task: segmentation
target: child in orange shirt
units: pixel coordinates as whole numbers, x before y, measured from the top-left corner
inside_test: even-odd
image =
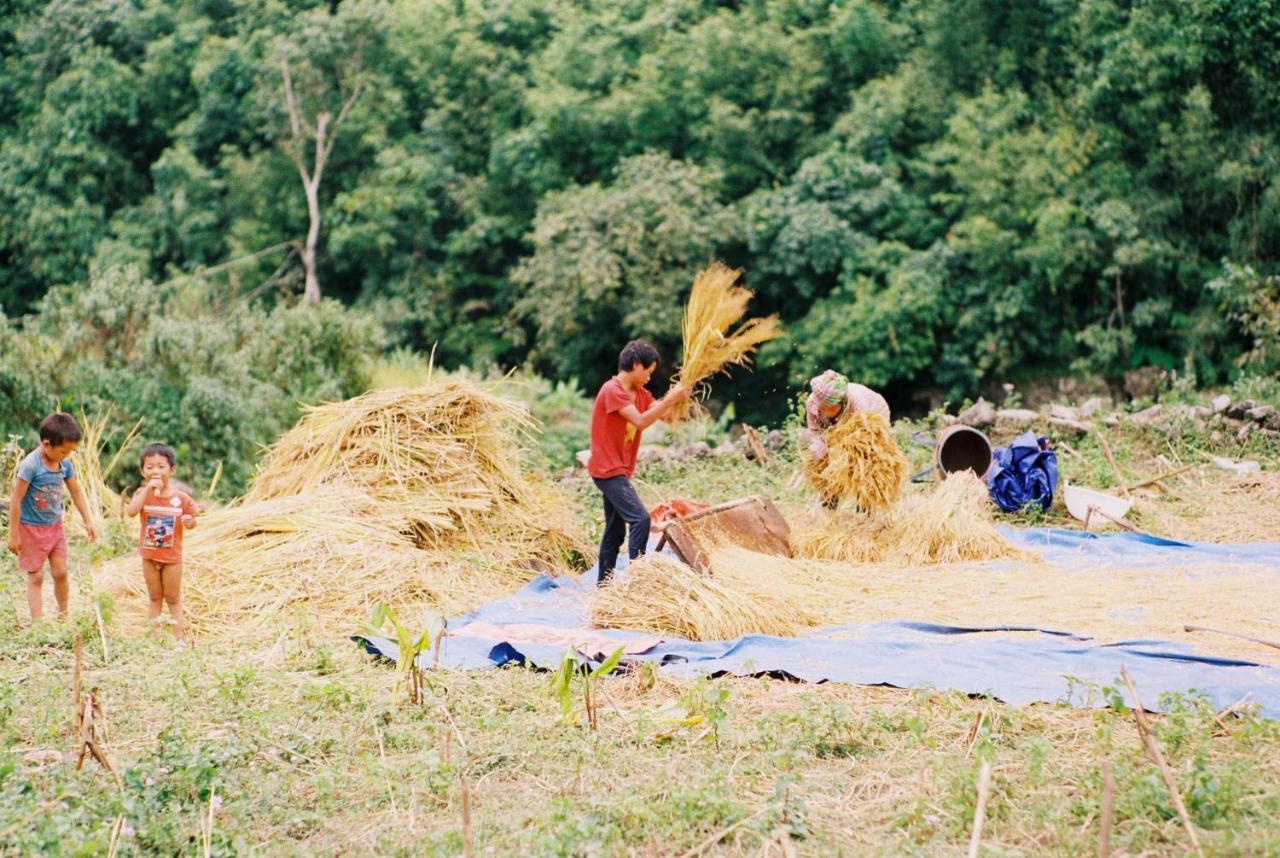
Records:
[[[167,603],[173,622],[173,635],[179,642],[184,639],[184,623],[181,591],[183,530],[196,527],[196,505],[190,496],[169,486],[176,471],[176,452],[165,444],[152,444],[143,449],[141,456],[141,472],[147,482],[136,491],[126,509],[126,516],[141,515],[140,541],[139,552],[149,599],[148,617],[153,620],[159,616],[163,605]]]

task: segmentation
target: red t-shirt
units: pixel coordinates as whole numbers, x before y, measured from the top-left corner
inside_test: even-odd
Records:
[[[593,478],[604,479],[620,475],[631,477],[634,473],[642,431],[618,412],[627,405],[634,404],[639,412],[643,413],[654,403],[654,397],[643,385],[631,391],[625,390],[616,378],[611,378],[601,388],[595,400],[591,423],[591,454],[586,468]]]
[[[182,544],[183,526],[181,520],[183,515],[195,516],[197,511],[194,501],[185,493],[174,491],[169,497],[161,497],[149,489],[140,514],[141,524],[139,554],[144,558],[163,564],[182,562]]]

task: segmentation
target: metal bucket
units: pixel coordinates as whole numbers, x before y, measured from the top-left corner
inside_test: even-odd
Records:
[[[985,481],[993,465],[992,446],[986,436],[980,431],[972,427],[961,425],[953,425],[943,430],[938,437],[934,449],[934,474],[939,479],[943,479],[949,474],[965,470],[971,471]]]

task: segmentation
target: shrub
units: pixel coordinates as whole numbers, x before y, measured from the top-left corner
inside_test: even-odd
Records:
[[[366,390],[372,358],[382,348],[382,331],[369,316],[328,301],[316,307],[281,305],[272,307],[216,298],[199,284],[155,284],[143,279],[136,268],[115,268],[93,273],[87,286],[55,288],[21,331],[0,327],[0,336],[15,341],[0,360],[0,396],[13,389],[18,404],[3,409],[6,430],[30,429],[55,398],[40,387],[45,384],[63,408],[93,416],[114,408],[121,425],[143,420],[143,441],[161,440],[174,446],[180,458],[180,477],[197,488],[207,484],[220,461],[223,466],[222,492],[241,491],[251,475],[260,451],[296,420],[300,405],[352,396]],[[137,479],[127,457],[126,467],[112,478],[123,486]]]

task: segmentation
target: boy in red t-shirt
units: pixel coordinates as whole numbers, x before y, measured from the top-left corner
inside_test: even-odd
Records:
[[[634,471],[643,430],[661,418],[677,403],[689,397],[689,389],[675,384],[664,397],[656,402],[645,386],[656,369],[659,358],[657,350],[645,340],[635,340],[626,344],[619,354],[617,374],[603,384],[595,400],[591,423],[591,447],[587,470],[603,496],[605,524],[598,555],[598,583],[603,583],[612,576],[620,548],[629,527],[628,552],[632,560],[645,553],[649,534],[649,513],[630,481]]]
[[[169,486],[176,469],[176,454],[172,448],[163,444],[152,444],[144,448],[141,455],[141,473],[148,482],[136,491],[126,509],[127,517],[141,514],[140,553],[149,600],[148,618],[154,620],[160,615],[163,605],[167,602],[173,622],[173,636],[180,642],[184,637],[183,605],[181,600],[182,542],[183,530],[196,527],[196,507],[191,497]]]

